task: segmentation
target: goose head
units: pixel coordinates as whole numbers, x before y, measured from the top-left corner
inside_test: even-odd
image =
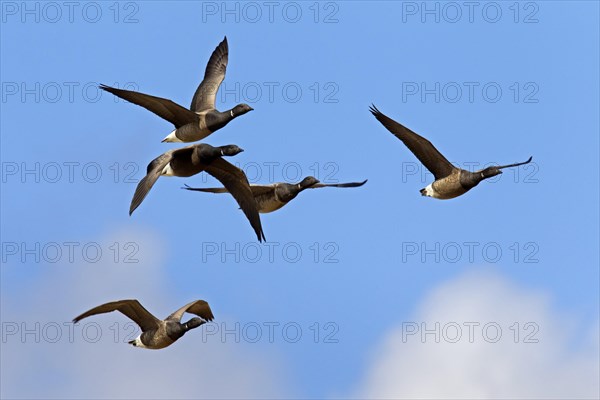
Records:
[[[183,324],[185,329],[187,330],[194,329],[200,326],[205,323],[207,322],[198,317],[194,317],[184,324]]]
[[[234,156],[244,151],[244,150],[239,147],[236,145],[228,145],[224,146],[220,146],[222,156]]]
[[[319,183],[319,180],[312,176],[307,176],[298,184],[300,188],[305,189],[313,186],[318,183]]]
[[[254,110],[253,108],[248,105],[244,103],[235,106],[231,111],[231,116],[234,118],[245,114],[250,111]]]
[[[480,174],[481,179],[486,179],[502,174],[502,171],[496,166],[492,166],[479,171],[478,172],[479,176]]]

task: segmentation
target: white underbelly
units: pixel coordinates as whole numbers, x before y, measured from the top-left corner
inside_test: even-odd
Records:
[[[183,141],[179,139],[176,135],[177,128],[168,135],[163,139],[163,142],[174,143],[183,143]]]
[[[457,197],[466,192],[467,191],[457,191],[459,190],[448,192],[441,192],[435,189],[432,182],[426,188],[422,189],[422,195],[442,200],[451,199]]]
[[[162,175],[169,176],[174,176],[174,172],[169,162],[163,169],[162,174]]]

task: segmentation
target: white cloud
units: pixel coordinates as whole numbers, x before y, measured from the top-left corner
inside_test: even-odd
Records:
[[[167,315],[190,299],[174,300],[178,297],[164,280],[165,262],[160,237],[152,232],[126,230],[109,235],[106,240],[98,241],[104,248],[114,242],[121,243],[132,241],[138,244],[140,251],[136,256],[141,262],[134,264],[113,263],[110,257],[97,264],[55,265],[41,271],[36,283],[18,291],[2,292],[2,323],[8,324],[25,322],[30,330],[37,331],[41,341],[37,344],[33,333],[22,340],[20,334],[8,336],[2,345],[1,358],[1,398],[8,398],[222,398],[278,398],[282,396],[283,369],[276,357],[237,343],[222,343],[216,339],[202,342],[202,327],[191,332],[169,348],[157,351],[138,349],[124,343],[128,319],[116,313],[107,314],[84,320],[73,332],[74,341],[70,344],[68,327],[63,325],[76,315],[102,302],[126,298],[139,298],[150,310],[160,316]],[[83,339],[82,326],[84,322],[97,322],[102,330],[102,336],[97,343]],[[43,330],[49,324],[59,324],[62,337],[54,344],[43,337],[55,338],[56,329]],[[114,342],[113,323],[118,323],[119,343]],[[90,330],[90,336],[95,336],[95,330]],[[41,323],[39,328],[35,328],[35,322]],[[2,282],[6,288],[11,282]]]
[[[550,299],[545,295],[521,288],[492,272],[471,271],[433,290],[421,304],[411,321],[406,321],[389,334],[374,356],[366,377],[355,397],[364,398],[479,398],[599,398],[600,377],[598,340],[599,332],[597,324],[590,332],[578,332],[575,321],[551,309]],[[439,322],[439,344],[433,334],[421,335],[424,328],[436,331],[435,322]],[[473,327],[471,344],[469,337],[469,322],[480,323]],[[500,338],[494,344],[497,326],[502,330]],[[515,322],[519,323],[519,336],[515,337],[516,328]],[[485,337],[482,328],[489,323]],[[457,326],[463,335],[457,339]],[[413,336],[407,332],[418,329]]]

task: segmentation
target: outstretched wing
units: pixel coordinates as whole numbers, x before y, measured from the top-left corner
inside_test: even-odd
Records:
[[[255,197],[266,194],[274,190],[274,185],[250,185],[252,192]],[[225,187],[219,188],[197,188],[191,187],[186,184],[182,189],[193,191],[197,191],[211,193],[230,193]]]
[[[229,193],[227,189],[225,188],[193,188],[186,184],[183,185],[185,186],[181,188],[184,189],[192,191],[197,191],[215,193]]]
[[[206,68],[204,78],[194,94],[190,108],[193,112],[198,112],[215,108],[215,101],[217,92],[225,77],[228,60],[228,44],[226,36],[223,41],[215,48],[210,58]]]
[[[141,179],[137,186],[130,205],[129,215],[131,215],[146,197],[148,193],[162,173],[162,172],[165,167],[172,159],[173,155],[173,151],[171,150],[156,158],[147,166],[147,175]]]
[[[197,121],[198,117],[195,113],[177,104],[170,100],[145,94],[138,92],[114,88],[106,85],[100,85],[100,89],[104,90],[132,103],[141,106],[170,122],[177,128],[190,123]]]
[[[251,224],[256,233],[257,237],[259,241],[266,240],[262,228],[257,203],[246,176],[243,171],[221,158],[217,158],[207,166],[205,171],[220,181],[235,199]]]
[[[130,300],[123,300],[106,303],[91,309],[73,319],[73,322],[76,323],[83,319],[93,315],[111,312],[114,311],[119,311],[139,325],[142,331],[146,331],[158,328],[160,321],[141,305],[138,300],[132,299]]]
[[[207,302],[203,300],[197,300],[187,304],[176,311],[170,315],[165,319],[169,320],[180,321],[184,313],[189,313],[194,314],[202,318],[207,321],[211,321],[215,318]]]
[[[314,185],[309,187],[309,189],[319,188],[326,187],[336,187],[340,188],[357,187],[363,186],[368,180],[365,180],[361,182],[339,183],[341,184],[328,184],[318,183]]]
[[[156,158],[147,166],[147,174],[138,184],[131,203],[130,208],[129,215],[131,215],[135,209],[139,206],[162,173],[164,169],[173,159],[178,157],[189,158],[191,153],[197,145],[191,145],[178,149],[170,150]]]
[[[451,174],[454,169],[453,165],[426,139],[380,112],[373,104],[369,109],[379,122],[380,122],[392,133],[404,143],[409,149],[434,176],[436,180],[443,178]]]

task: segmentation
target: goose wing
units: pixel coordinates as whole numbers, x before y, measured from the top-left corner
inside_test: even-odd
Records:
[[[218,157],[206,167],[205,171],[220,181],[224,185],[227,190],[235,199],[246,216],[254,230],[259,241],[266,240],[263,232],[257,205],[254,195],[246,176],[243,171],[223,159]]]
[[[228,44],[226,36],[221,43],[216,47],[212,54],[206,67],[204,78],[194,94],[190,108],[193,111],[198,112],[215,108],[215,101],[217,92],[225,77],[228,60]]]
[[[419,160],[434,176],[436,180],[450,175],[455,168],[429,141],[406,127],[383,114],[373,104],[369,109],[379,122],[380,122],[393,134],[402,141]]]
[[[191,111],[186,109],[170,100],[145,94],[139,92],[114,88],[106,85],[100,85],[100,89],[104,90],[113,94],[118,97],[145,108],[171,123],[177,128],[190,123],[194,122],[198,120],[198,115]]]
[[[532,160],[532,156],[530,156],[529,159],[523,162],[521,162],[505,165],[496,167],[499,169],[509,168],[516,167],[530,163]]]
[[[176,311],[170,315],[165,319],[169,320],[180,321],[184,313],[189,313],[194,314],[202,318],[207,321],[211,321],[215,318],[207,302],[203,300],[197,300],[187,304]]]
[[[228,191],[225,187],[219,188],[195,188],[190,186],[186,184],[183,185],[185,186],[181,188],[184,189],[192,191],[197,191],[213,193],[228,193]]]
[[[138,300],[132,299],[128,300],[123,300],[106,303],[91,309],[73,319],[73,322],[76,323],[83,319],[93,315],[111,312],[114,311],[119,311],[140,326],[142,331],[146,331],[158,328],[160,320],[159,320],[141,305]]]
[[[137,186],[130,205],[129,215],[131,215],[139,206],[162,173],[167,164],[172,160],[172,155],[173,151],[168,151],[153,160],[147,167],[147,175],[141,179]]]
[[[368,180],[363,180],[365,181],[359,182],[342,183],[336,184],[326,184],[320,183],[320,182],[314,185],[309,187],[309,189],[319,188],[326,187],[336,187],[340,188],[357,187],[363,186]]]
[[[252,194],[256,197],[262,195],[272,192],[274,189],[274,185],[250,185],[251,191],[252,189]],[[211,193],[230,193],[227,189],[223,187],[219,188],[197,188],[191,187],[186,184],[182,189],[193,191],[197,191]]]
[[[161,155],[148,164],[147,169],[147,174],[138,184],[130,205],[129,215],[131,215],[134,211],[141,203],[145,198],[150,190],[161,175],[165,167],[176,157],[185,156],[189,157],[188,153],[192,152],[196,145],[189,146],[174,150],[170,150]]]

